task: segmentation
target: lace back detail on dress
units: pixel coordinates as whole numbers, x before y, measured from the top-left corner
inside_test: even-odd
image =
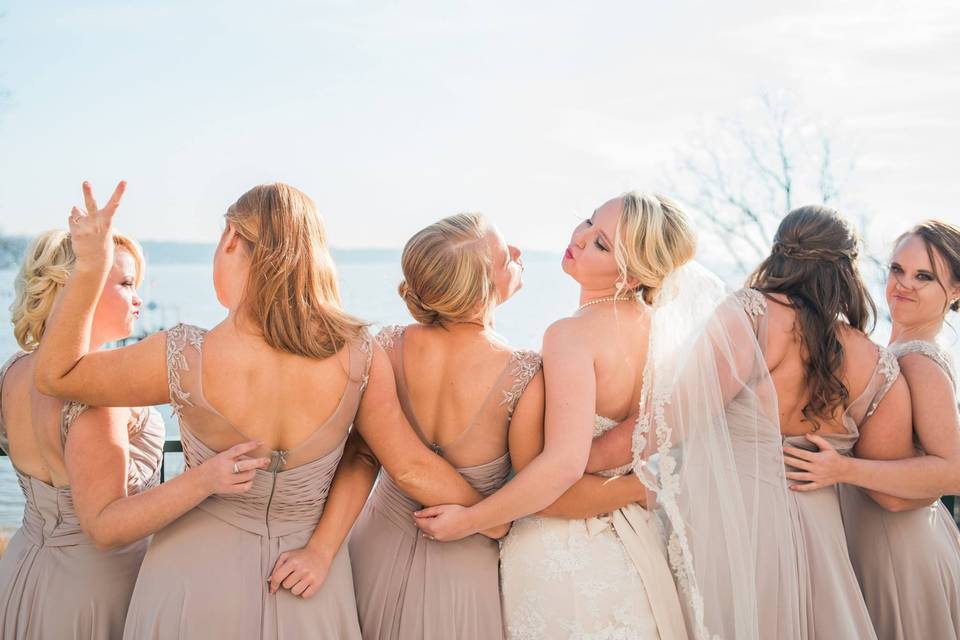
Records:
[[[377,334],[375,339],[382,348],[389,351],[394,348],[403,334],[406,327],[401,325],[389,325],[382,328]]]
[[[766,297],[758,290],[751,288],[742,288],[733,294],[735,299],[749,316],[754,319],[761,317],[767,312],[767,304]]]
[[[542,358],[537,352],[528,350],[519,350],[512,353],[510,365],[513,381],[509,388],[502,391],[502,398],[500,405],[508,406],[508,419],[512,418],[513,413],[520,398],[530,382],[540,370],[542,365]]]
[[[903,357],[909,354],[916,353],[926,356],[932,360],[937,364],[946,372],[952,383],[955,390],[957,390],[958,383],[956,371],[953,360],[948,352],[936,344],[922,340],[915,340],[891,346],[890,349],[897,358]]]
[[[75,421],[89,406],[78,402],[70,401],[65,401],[61,411],[60,427],[61,441],[61,445],[65,445],[67,434],[70,428]]]
[[[879,405],[896,380],[900,373],[900,370],[896,355],[887,349],[880,348],[879,359],[874,376],[879,376],[881,381],[878,390],[871,401],[868,409],[863,419],[869,418],[877,409]]]
[[[176,325],[167,331],[167,342],[166,357],[170,403],[176,416],[183,421],[182,410],[184,406],[192,406],[191,393],[183,389],[182,373],[189,370],[189,364],[184,350],[189,345],[199,352],[202,348],[205,331],[197,327],[180,323]]]
[[[359,392],[361,396],[369,381],[369,376],[373,353],[373,343],[374,339],[366,329],[361,332],[359,343],[357,347],[360,354],[364,356],[364,363],[362,375],[360,381]]]

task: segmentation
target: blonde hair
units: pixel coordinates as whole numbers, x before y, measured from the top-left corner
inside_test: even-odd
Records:
[[[69,233],[62,230],[52,230],[43,233],[33,240],[26,250],[22,265],[15,279],[15,298],[10,308],[15,337],[20,347],[25,351],[33,351],[38,347],[56,297],[65,284],[74,266],[76,259]],[[143,254],[139,244],[129,237],[115,232],[113,236],[115,246],[130,253],[135,263],[137,287],[142,283],[145,265]]]
[[[327,245],[324,224],[312,200],[298,189],[282,183],[256,185],[229,207],[225,217],[251,252],[251,262],[241,304],[242,310],[260,331],[265,342],[273,348],[299,355],[320,359],[332,356],[367,327],[365,323],[348,314],[341,306],[336,270]]]
[[[614,254],[619,273],[617,296],[628,290],[632,290],[648,304],[652,303],[666,276],[692,259],[696,249],[696,235],[686,215],[674,201],[662,195],[630,191],[622,196],[622,207],[617,226]],[[628,286],[629,281],[635,281],[636,285]]]
[[[492,264],[486,242],[489,226],[483,215],[476,213],[462,213],[442,219],[417,232],[405,245],[401,260],[404,279],[397,289],[415,320],[422,324],[433,325],[479,320],[488,325],[498,298],[492,278]]]

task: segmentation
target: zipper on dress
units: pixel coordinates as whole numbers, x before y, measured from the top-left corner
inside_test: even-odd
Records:
[[[277,483],[277,475],[280,466],[286,464],[286,456],[288,452],[284,450],[271,451],[271,456],[272,460],[269,468],[272,475],[272,485],[265,511],[265,522],[268,538],[270,537],[270,511]]]

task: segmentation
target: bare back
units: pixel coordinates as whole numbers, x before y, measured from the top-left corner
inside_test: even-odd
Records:
[[[283,451],[288,468],[307,462],[337,447],[343,440],[353,420],[369,365],[369,336],[347,345],[334,356],[321,360],[291,354],[271,348],[260,338],[241,332],[230,322],[224,322],[207,332],[184,325],[178,326],[176,335],[168,334],[168,367],[172,399],[181,420],[186,419],[190,431],[213,451],[221,451],[246,440],[258,440],[263,446],[249,455],[266,457],[275,451]]]
[[[805,355],[796,311],[790,307],[787,297],[775,294],[767,296],[765,319],[766,342],[760,341],[777,394],[781,432],[785,436],[798,436],[815,431],[823,435],[846,435],[850,429],[849,420],[859,425],[876,409],[875,401],[882,399],[884,382],[887,378],[880,369],[886,361],[883,350],[865,335],[843,322],[838,321],[839,338],[844,350],[843,364],[838,376],[849,392],[847,405],[836,407],[830,419],[820,419],[818,426],[804,417],[803,409],[811,399],[805,373]]]
[[[395,371],[400,402],[411,424],[425,443],[455,466],[464,467],[488,463],[506,454],[509,424],[513,409],[527,385],[540,369],[539,356],[533,352],[514,350],[486,331],[478,331],[469,326],[455,326],[451,329],[419,325],[388,327],[379,334],[378,340],[388,354]]]
[[[575,325],[575,330],[586,336],[586,343],[593,357],[596,382],[596,414],[619,421],[628,417],[638,405],[649,343],[650,316],[648,308],[638,304],[616,304],[584,310],[564,321]]]
[[[0,423],[2,427],[3,446],[17,470],[28,476],[57,487],[67,487],[68,482],[61,441],[61,427],[64,402],[41,394],[33,386],[34,361],[30,354],[18,353],[11,358],[0,372]]]

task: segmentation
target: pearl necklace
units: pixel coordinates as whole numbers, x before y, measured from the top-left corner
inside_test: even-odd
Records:
[[[636,298],[632,297],[625,297],[609,296],[595,299],[581,305],[576,309],[579,311],[589,306],[605,302],[628,301],[636,301]]]

